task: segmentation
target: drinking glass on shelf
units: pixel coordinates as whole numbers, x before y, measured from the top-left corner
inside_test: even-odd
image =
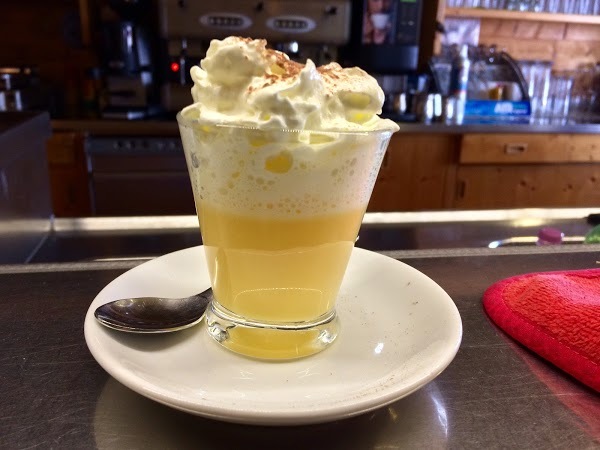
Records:
[[[480,7],[488,9],[504,9],[505,5],[505,0],[481,0],[480,3]]]
[[[516,11],[524,11],[528,10],[528,1],[524,0],[507,0],[506,3],[506,8],[507,10]]]
[[[561,12],[565,14],[575,14],[577,11],[577,1],[575,0],[562,0],[561,3]]]
[[[569,112],[569,120],[578,123],[584,123],[592,121],[595,113],[595,109],[597,98],[598,86],[596,85],[599,79],[600,73],[599,67],[594,65],[583,65],[576,70],[571,74],[573,78],[573,84],[571,94],[571,102]]]
[[[577,13],[580,14],[584,15],[588,15],[593,14],[593,9],[594,5],[592,0],[579,0],[579,4]]]
[[[547,0],[545,6],[545,11],[551,13],[559,13],[561,10],[561,0]]]
[[[550,103],[549,114],[550,123],[555,124],[562,125],[567,123],[571,97],[571,91],[573,84],[573,78],[567,74],[557,74],[552,77],[550,84]]]
[[[447,0],[447,7],[452,8],[456,8],[463,7],[463,0]]]
[[[530,11],[537,12],[541,12],[545,11],[546,1],[547,0],[532,0],[530,3]]]
[[[527,91],[530,99],[532,114],[532,119],[534,123],[547,123],[548,117],[548,106],[550,86],[552,63],[545,61],[520,61],[519,65],[524,78],[527,84]]]

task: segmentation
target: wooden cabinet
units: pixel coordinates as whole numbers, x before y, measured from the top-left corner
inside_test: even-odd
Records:
[[[518,134],[473,134],[463,136],[460,148],[459,163],[456,174],[456,185],[454,199],[452,206],[457,209],[482,209],[538,207],[591,207],[600,205],[600,135]]]
[[[551,163],[580,163],[593,162],[600,163],[600,136],[594,135],[550,134],[524,134],[469,134],[462,137],[459,160],[461,164],[478,164],[487,163],[510,164]]]
[[[495,134],[474,133],[464,135],[417,131],[413,132],[398,132],[391,138],[368,208],[370,212],[553,207],[600,207],[600,135],[511,133]],[[54,212],[56,216],[120,215],[171,214],[193,214],[193,203],[183,155],[166,157],[139,154],[128,159],[125,151],[119,151],[117,160],[107,153],[102,158],[91,155],[89,162],[95,175],[90,178],[84,148],[85,134],[77,132],[56,132],[48,142],[48,155]],[[154,186],[156,193],[147,190],[147,186]],[[110,209],[103,209],[103,205],[110,205]],[[127,206],[117,208],[120,203]]]
[[[85,134],[78,132],[55,132],[46,142],[53,212],[58,217],[83,217],[91,215],[90,189],[84,148]]]
[[[457,209],[488,209],[554,207],[592,207],[600,205],[600,164],[579,166],[579,165],[550,164],[532,166],[516,165],[512,166],[502,165],[494,165],[459,167],[457,174],[457,186],[455,200],[453,206]]]
[[[460,136],[443,134],[411,134],[397,133],[392,138],[382,165],[369,205],[368,210],[374,212],[432,210],[446,208],[451,200],[448,194],[453,192],[455,171],[457,160],[457,153]]]
[[[473,134],[461,135],[415,133],[411,134],[397,134],[392,138],[369,204],[368,211],[409,211],[451,209],[485,209],[559,207],[591,207],[600,205],[600,135],[538,134]]]

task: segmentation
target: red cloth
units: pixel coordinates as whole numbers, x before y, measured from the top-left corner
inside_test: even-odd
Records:
[[[600,268],[587,270],[535,273],[517,276],[500,281],[491,286],[484,294],[483,301],[484,308],[493,322],[519,342],[593,389],[600,391]]]

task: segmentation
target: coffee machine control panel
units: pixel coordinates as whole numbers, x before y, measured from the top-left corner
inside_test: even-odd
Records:
[[[189,73],[191,66],[198,64],[204,56],[211,39],[222,38],[232,35],[267,39],[272,46],[304,61],[308,56],[319,65],[335,59],[335,50],[350,41],[351,17],[351,0],[267,0],[263,1],[233,0],[220,0],[216,2],[208,2],[188,0],[159,0],[160,31],[167,57],[163,60],[164,82],[161,87],[161,102],[164,110],[174,112],[191,102],[190,90],[192,83]]]
[[[204,2],[185,0],[160,0],[161,34],[163,38],[209,39],[226,37],[233,34],[266,39],[273,42],[281,42],[296,40],[306,43],[344,45],[349,39],[351,15],[351,1],[335,0],[325,2],[321,0],[267,0],[254,2],[242,0],[222,0],[218,2]]]

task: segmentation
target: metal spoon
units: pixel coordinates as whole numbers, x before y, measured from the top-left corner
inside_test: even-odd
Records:
[[[94,315],[99,322],[103,325],[116,330],[134,333],[167,333],[186,329],[200,322],[212,298],[212,289],[210,288],[200,293],[186,298],[172,298],[146,297],[119,299],[100,306],[95,310]]]

